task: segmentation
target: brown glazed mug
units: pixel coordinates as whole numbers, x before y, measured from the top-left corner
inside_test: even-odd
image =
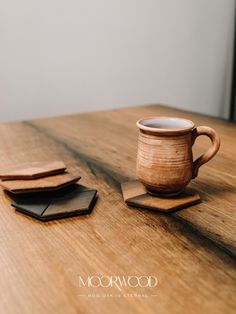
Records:
[[[212,159],[219,149],[220,145],[220,139],[216,132],[212,128],[205,126],[201,126],[195,127],[192,121],[180,118],[164,117],[153,117],[142,119],[137,122],[139,130],[139,135],[137,159],[137,173],[138,179],[142,182],[149,192],[164,196],[170,196],[179,194],[188,183],[198,175],[199,167]],[[193,161],[192,147],[196,139],[200,135],[205,135],[210,138],[212,145],[206,153],[200,156],[197,160]]]

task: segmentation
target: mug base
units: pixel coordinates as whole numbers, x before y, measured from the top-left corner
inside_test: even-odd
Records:
[[[153,196],[164,198],[169,198],[174,197],[182,193],[183,191],[183,189],[180,190],[176,192],[168,193],[158,193],[157,191],[149,189],[146,188],[148,194],[152,195]]]
[[[141,182],[137,180],[129,181],[121,184],[121,188],[123,196],[125,202],[130,206],[138,207],[153,210],[155,210],[166,213],[174,211],[188,207],[201,201],[200,197],[197,191],[193,189],[188,187],[184,188],[180,194],[176,196],[168,197],[166,194],[159,196],[155,193],[154,197],[149,193],[145,187]]]

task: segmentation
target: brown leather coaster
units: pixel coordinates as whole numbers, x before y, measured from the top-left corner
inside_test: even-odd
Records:
[[[193,189],[188,187],[180,194],[174,197],[168,198],[164,198],[157,196],[150,195],[147,191],[143,184],[140,181],[136,180],[135,181],[131,181],[123,183],[121,185],[122,192],[124,200],[127,204],[131,206],[138,207],[165,212],[169,212],[185,208],[192,205],[201,202],[200,197],[198,193]]]
[[[51,161],[47,162],[34,162],[22,164],[15,167],[10,168],[2,170],[0,170],[0,179],[5,180],[26,179],[30,179],[43,177],[64,172],[66,168],[65,164],[61,161]]]
[[[75,184],[71,186],[59,191],[55,192],[39,193],[32,196],[32,194],[26,195],[15,195],[11,196],[14,201],[12,205],[18,211],[23,213],[34,217],[40,220],[45,221],[69,217],[91,213],[96,200],[97,191],[82,185]]]
[[[11,192],[12,193],[28,193],[33,192],[48,191],[60,189],[63,187],[70,185],[78,181],[81,177],[77,175],[71,174],[67,172],[64,172],[64,173],[36,179],[28,180],[10,180],[0,181],[0,185],[5,189]]]

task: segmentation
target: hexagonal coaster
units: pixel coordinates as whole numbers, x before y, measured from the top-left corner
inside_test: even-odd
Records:
[[[5,180],[26,179],[30,179],[44,177],[50,175],[61,173],[66,169],[64,162],[60,161],[50,161],[46,162],[37,162],[25,163],[17,166],[2,170],[0,170],[0,179]]]
[[[6,190],[7,190],[12,193],[16,194],[27,193],[45,191],[51,191],[63,188],[64,187],[72,184],[78,181],[81,177],[77,175],[71,174],[67,172],[64,172],[64,173],[36,179],[28,180],[10,180],[0,181],[0,185]]]
[[[169,212],[185,208],[197,203],[201,201],[199,194],[193,189],[188,187],[180,194],[171,198],[167,198],[156,196],[149,194],[143,184],[140,181],[136,180],[135,181],[131,181],[123,183],[121,185],[122,192],[124,200],[127,204],[131,206],[138,207],[165,212]]]
[[[58,219],[80,215],[89,214],[92,210],[96,200],[97,191],[95,189],[91,189],[85,186],[74,184],[75,185],[66,188],[60,191],[48,193],[39,193],[32,196],[32,194],[28,195],[20,196],[13,196],[14,201],[11,205],[18,211],[36,218],[43,221]]]

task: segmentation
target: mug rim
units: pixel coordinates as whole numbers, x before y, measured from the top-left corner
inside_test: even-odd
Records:
[[[153,116],[149,117],[140,119],[136,122],[137,127],[141,130],[146,131],[157,133],[172,133],[170,134],[177,133],[186,133],[190,131],[192,131],[195,126],[193,122],[192,121],[188,119],[175,117],[167,116]],[[175,120],[179,120],[187,122],[190,125],[185,127],[167,128],[160,128],[150,127],[143,124],[141,124],[145,121],[150,120],[165,120],[163,119],[172,121]]]

